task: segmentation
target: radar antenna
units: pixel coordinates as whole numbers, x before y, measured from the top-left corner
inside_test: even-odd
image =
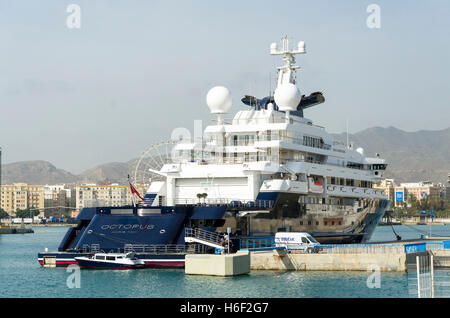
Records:
[[[281,41],[281,48],[282,49],[278,50],[277,43],[272,43],[270,47],[270,55],[284,55],[283,59],[284,65],[277,68],[278,72],[278,86],[289,83],[296,84],[296,70],[300,68],[300,66],[295,65],[296,61],[295,59],[295,55],[300,54],[306,54],[305,46],[305,42],[303,41],[298,42],[297,49],[289,49],[289,40],[286,35]]]

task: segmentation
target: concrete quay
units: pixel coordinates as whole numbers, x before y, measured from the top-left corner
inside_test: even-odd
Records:
[[[250,266],[251,270],[293,270],[316,271],[365,271],[376,268],[384,272],[406,272],[408,268],[408,264],[414,261],[416,255],[423,253],[433,254],[436,267],[446,268],[450,266],[450,249],[443,249],[443,246],[437,247],[440,243],[423,240],[420,244],[412,244],[413,249],[419,247],[413,245],[421,245],[425,244],[431,246],[426,251],[422,252],[418,250],[410,249],[407,253],[403,244],[387,246],[376,246],[372,249],[369,245],[363,248],[339,248],[329,253],[289,253],[284,250],[251,251],[250,257],[251,261]]]
[[[233,276],[247,274],[250,272],[250,252],[239,252],[235,254],[227,254],[223,255],[217,254],[188,254],[185,258],[185,274],[219,276]]]
[[[375,265],[382,271],[389,271],[402,272],[406,271],[406,253],[366,253],[344,254],[320,254],[287,253],[281,249],[275,251],[251,252],[251,270],[293,270],[316,271],[366,271],[370,268]]]

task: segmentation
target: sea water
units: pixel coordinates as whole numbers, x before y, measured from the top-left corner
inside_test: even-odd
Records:
[[[56,250],[68,227],[35,227],[33,234],[0,235],[0,297],[130,297],[222,297],[226,298],[263,297],[409,297],[407,273],[380,272],[379,288],[369,288],[372,284],[367,284],[373,272],[315,271],[253,271],[248,275],[233,277],[214,277],[185,275],[183,270],[166,270],[156,269],[134,270],[80,270],[79,286],[73,286],[73,272],[67,272],[67,268],[42,268],[37,261],[37,253],[47,247],[51,251]],[[395,231],[404,239],[419,238],[421,234],[429,234],[450,236],[450,226],[403,226],[394,226]],[[395,236],[390,226],[378,226],[371,241],[395,240]]]

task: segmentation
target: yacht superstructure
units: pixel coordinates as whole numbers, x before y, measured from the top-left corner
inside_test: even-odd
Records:
[[[173,205],[198,202],[198,195],[203,194],[205,204],[219,202],[232,203],[236,206],[257,206],[269,202],[273,203],[272,211],[227,211],[225,227],[230,226],[247,235],[252,232],[273,233],[283,230],[292,231],[306,231],[315,233],[319,240],[328,242],[353,241],[367,241],[388,203],[385,193],[381,190],[372,188],[373,183],[380,182],[387,163],[378,156],[372,158],[366,157],[362,148],[355,149],[336,140],[321,127],[313,124],[311,120],[303,117],[303,109],[324,102],[323,93],[317,92],[305,97],[296,86],[296,72],[299,67],[295,63],[295,55],[305,53],[305,43],[300,41],[296,50],[289,49],[289,41],[285,38],[279,51],[276,42],[270,46],[270,54],[283,56],[284,65],[278,68],[278,79],[275,94],[261,99],[246,95],[242,101],[251,108],[237,112],[230,123],[222,117],[231,108],[231,95],[225,87],[215,87],[208,93],[207,102],[212,114],[218,115],[215,124],[206,127],[202,137],[182,140],[173,148],[170,162],[163,166],[159,173],[165,179],[156,184],[154,189],[150,188],[147,196],[154,198],[153,205]]]

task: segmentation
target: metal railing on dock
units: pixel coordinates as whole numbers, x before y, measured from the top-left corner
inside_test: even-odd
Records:
[[[394,244],[386,245],[388,244],[346,244],[342,245],[334,244],[336,245],[325,244],[321,244],[319,248],[321,253],[334,254],[397,254],[405,252],[402,245]]]
[[[403,253],[404,251],[403,245],[395,244],[388,245],[384,244],[320,244],[316,250],[318,253],[337,254],[353,254],[376,253]],[[240,249],[247,250],[258,250],[274,248],[276,247],[274,237],[242,237],[240,240]],[[295,248],[286,248],[287,251],[292,253],[301,252],[305,252]]]
[[[409,263],[407,267],[408,287],[408,292],[411,297],[423,298],[448,297],[450,294],[450,274],[448,270],[442,270],[436,269],[436,257],[430,253],[429,254],[419,253],[420,255],[416,255],[414,258],[414,262]]]
[[[442,242],[432,242],[412,244],[402,244],[400,243],[384,244],[321,244],[314,250],[318,253],[337,254],[374,254],[378,253],[385,254],[396,254],[411,253],[428,250],[435,251],[439,250],[450,249],[450,244],[446,244],[446,241]],[[243,250],[258,250],[275,248],[275,244],[274,237],[241,237],[239,243],[239,248]],[[285,249],[289,252],[295,253],[302,252],[295,248]]]
[[[246,249],[262,249],[271,248],[275,247],[274,241],[274,237],[242,237],[239,242],[239,249],[245,250]]]
[[[450,240],[444,240],[446,241],[436,242],[425,242],[421,243],[405,244],[404,247],[404,252],[407,254],[421,252],[427,251],[427,250],[431,251],[435,251],[450,250]]]

